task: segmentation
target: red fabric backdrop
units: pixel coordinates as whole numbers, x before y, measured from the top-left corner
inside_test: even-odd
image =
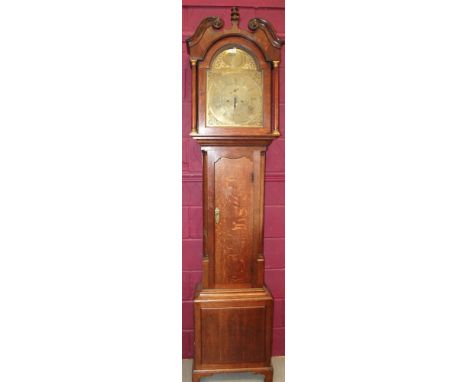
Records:
[[[201,153],[199,145],[189,137],[190,128],[191,90],[189,61],[184,40],[193,34],[200,21],[206,16],[222,16],[226,25],[230,26],[230,5],[239,6],[241,28],[247,28],[247,21],[254,17],[264,18],[272,22],[280,38],[284,39],[284,0],[239,0],[235,2],[223,0],[184,0],[182,14],[182,54],[183,62],[182,66],[183,76],[182,102],[183,122],[182,126],[183,196],[182,220],[183,224],[182,267],[183,292],[182,299],[182,341],[183,358],[193,358],[193,297],[195,286],[201,279],[202,241],[202,208]],[[284,107],[285,103],[284,92],[284,47],[280,71],[280,128],[282,136],[271,144],[267,152],[265,184],[265,213],[264,232],[265,280],[274,297],[273,356],[284,355],[285,314],[284,285],[285,277],[284,268],[285,264],[284,259],[284,146],[285,129],[284,122]]]

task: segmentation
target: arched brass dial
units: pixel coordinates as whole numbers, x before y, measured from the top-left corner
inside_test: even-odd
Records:
[[[263,127],[263,89],[262,72],[258,70],[254,60],[248,53],[241,49],[237,48],[231,48],[223,51],[215,58],[211,68],[207,72],[207,121],[206,125],[214,127],[218,126],[245,127]]]

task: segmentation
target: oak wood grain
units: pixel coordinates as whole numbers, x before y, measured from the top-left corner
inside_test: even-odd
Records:
[[[192,69],[192,137],[200,144],[202,155],[203,203],[203,234],[202,281],[196,288],[194,302],[194,339],[195,349],[192,380],[197,382],[202,377],[217,373],[246,371],[263,374],[267,382],[272,382],[273,371],[271,365],[273,310],[273,297],[264,283],[264,258],[263,254],[265,157],[268,146],[279,135],[278,126],[279,101],[278,80],[278,67],[281,57],[282,42],[277,36],[272,25],[268,21],[258,18],[250,19],[247,31],[239,28],[240,14],[235,6],[231,13],[231,28],[227,27],[221,18],[214,16],[203,19],[194,34],[186,41]],[[254,58],[263,75],[263,127],[207,127],[205,122],[206,102],[206,77],[214,58],[223,49],[239,46]]]

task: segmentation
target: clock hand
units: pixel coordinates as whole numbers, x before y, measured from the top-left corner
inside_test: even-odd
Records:
[[[237,99],[238,98],[234,97],[234,108],[236,108]]]

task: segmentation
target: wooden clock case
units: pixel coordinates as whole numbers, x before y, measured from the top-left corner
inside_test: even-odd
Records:
[[[196,288],[194,302],[195,336],[195,351],[192,378],[193,382],[199,381],[203,377],[217,373],[238,372],[251,372],[263,374],[266,382],[272,382],[273,373],[271,362],[273,299],[264,281],[263,232],[265,153],[271,141],[279,136],[279,66],[282,42],[277,36],[269,22],[256,18],[249,21],[249,30],[241,30],[238,25],[239,15],[237,8],[233,6],[231,14],[232,28],[224,29],[224,21],[218,17],[209,17],[202,20],[192,37],[186,41],[192,67],[192,126],[191,135],[201,146],[203,162],[203,240],[202,281]],[[263,127],[209,127],[205,125],[206,95],[206,72],[217,52],[227,46],[236,46],[242,48],[254,57],[263,74]]]

